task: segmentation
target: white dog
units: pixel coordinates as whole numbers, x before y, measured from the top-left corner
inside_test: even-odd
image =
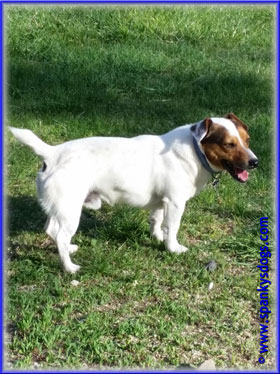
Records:
[[[66,271],[74,273],[80,268],[71,262],[70,254],[77,250],[77,245],[71,245],[71,239],[77,230],[83,205],[88,208],[99,209],[103,201],[109,204],[124,203],[138,207],[151,209],[151,234],[165,243],[167,250],[178,253],[184,252],[188,249],[177,242],[177,234],[186,201],[198,193],[211,177],[211,175],[226,169],[237,181],[244,182],[248,179],[248,169],[257,167],[259,161],[248,147],[249,141],[247,126],[233,114],[229,114],[224,118],[208,118],[195,124],[182,126],[160,136],[144,135],[132,138],[104,137],[95,137],[76,140],[53,146],[46,144],[29,130],[10,128],[14,136],[21,142],[31,147],[35,153],[45,161],[37,177],[37,189],[39,202],[48,215],[46,232],[57,244],[61,262]]]

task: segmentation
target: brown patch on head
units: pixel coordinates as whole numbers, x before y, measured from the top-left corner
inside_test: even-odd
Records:
[[[231,120],[235,125],[243,142],[243,145],[247,148],[249,148],[249,142],[250,138],[248,132],[248,126],[244,124],[244,122],[239,119],[234,113],[229,113],[224,117]]]
[[[234,177],[234,171],[246,169],[249,161],[249,155],[247,150],[248,146],[248,139],[247,126],[241,122],[230,120],[235,124],[243,144],[240,143],[239,137],[232,134],[223,126],[221,124],[215,123],[211,120],[207,119],[207,133],[201,141],[201,144],[206,156],[210,163],[219,169],[229,171]]]

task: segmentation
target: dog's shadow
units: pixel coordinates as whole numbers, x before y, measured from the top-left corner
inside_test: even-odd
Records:
[[[110,208],[106,206],[99,211],[94,211],[86,209],[82,210],[80,221],[76,234],[82,233],[91,239],[104,240],[108,240],[120,245],[130,238],[140,242],[143,240],[143,233],[148,239],[149,235],[148,218],[135,209],[126,206]],[[21,234],[23,232],[35,233],[43,233],[47,218],[46,215],[42,210],[36,198],[31,196],[23,195],[19,196],[6,196],[6,232],[10,237]]]
[[[20,196],[6,196],[5,212],[6,214],[6,224],[7,234],[12,236],[20,233],[24,231],[35,233],[42,231],[46,220],[46,216],[42,211],[35,197],[24,195]]]

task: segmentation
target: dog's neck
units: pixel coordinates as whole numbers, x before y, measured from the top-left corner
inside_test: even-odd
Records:
[[[197,142],[197,141],[193,135],[193,140],[194,148],[199,159],[204,168],[214,177],[218,172],[212,169],[205,155],[201,150]]]

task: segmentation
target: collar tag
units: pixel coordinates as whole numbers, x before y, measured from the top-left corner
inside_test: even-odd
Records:
[[[212,182],[212,186],[214,187],[215,191],[218,186],[220,182],[220,178],[219,178],[216,176],[215,176],[213,181]]]

